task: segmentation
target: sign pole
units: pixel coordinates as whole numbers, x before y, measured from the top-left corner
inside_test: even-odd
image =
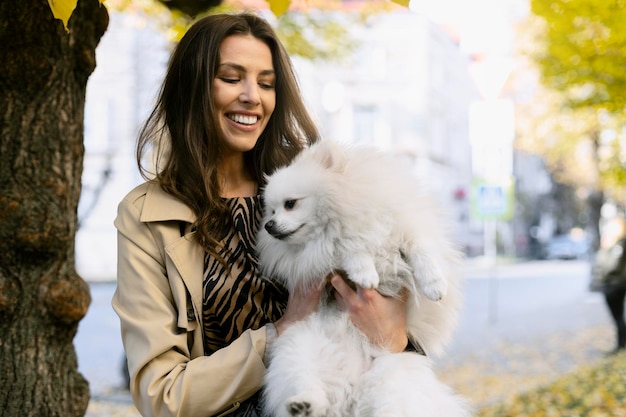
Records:
[[[488,308],[487,319],[489,323],[494,324],[498,319],[498,292],[497,259],[497,236],[498,220],[508,220],[513,217],[514,197],[514,182],[512,177],[499,178],[499,181],[476,178],[473,182],[472,193],[472,210],[475,217],[483,219],[483,232],[484,254],[487,264],[488,272]]]
[[[497,269],[497,220],[494,218],[489,218],[484,220],[485,250],[485,254],[488,264],[488,322],[494,325],[497,321],[498,305],[498,283],[496,267]]]

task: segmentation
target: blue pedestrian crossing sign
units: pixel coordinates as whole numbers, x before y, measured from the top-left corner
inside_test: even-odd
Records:
[[[513,215],[514,197],[513,179],[509,177],[505,181],[499,182],[487,181],[479,179],[475,179],[472,184],[472,189],[470,202],[473,216],[480,219],[488,219],[507,220],[511,219]]]

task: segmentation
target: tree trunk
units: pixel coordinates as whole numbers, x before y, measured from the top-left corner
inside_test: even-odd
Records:
[[[590,130],[589,135],[592,147],[592,159],[594,166],[594,185],[588,197],[587,202],[589,217],[589,230],[591,234],[591,248],[594,253],[600,248],[602,239],[600,227],[601,214],[601,210],[605,200],[605,194],[600,184],[600,174],[601,170],[600,165],[600,148],[601,140],[600,136],[601,132],[599,121],[596,120],[596,125]]]
[[[603,204],[604,206],[605,199],[604,192],[599,189],[592,191],[587,200],[587,203],[589,215],[589,231],[591,235],[591,248],[594,253],[601,247],[601,239],[602,238],[600,229],[601,211]]]
[[[66,32],[61,21],[54,18],[46,0],[20,0],[16,1],[0,1],[0,399],[0,416],[52,416],[65,417],[84,416],[89,400],[89,385],[79,372],[73,342],[79,322],[85,315],[90,302],[89,286],[75,272],[74,241],[77,226],[77,207],[80,194],[83,157],[83,119],[87,79],[95,68],[95,49],[108,24],[108,14],[97,0],[80,0],[69,22],[70,33]]]

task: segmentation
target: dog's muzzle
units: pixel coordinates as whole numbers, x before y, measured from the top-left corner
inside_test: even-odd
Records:
[[[278,229],[276,222],[272,220],[269,220],[265,225],[264,227],[267,232],[272,236],[278,239],[282,239],[287,236],[282,233]]]
[[[284,240],[288,238],[296,232],[299,228],[288,232],[284,232],[279,229],[275,221],[271,220],[265,223],[264,227],[267,232],[273,237],[280,240]]]

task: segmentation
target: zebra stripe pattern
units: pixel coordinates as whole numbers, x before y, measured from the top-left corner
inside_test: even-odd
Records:
[[[286,306],[288,294],[285,288],[274,282],[261,277],[258,268],[258,258],[255,245],[255,236],[262,219],[262,202],[260,196],[224,199],[230,209],[233,227],[221,241],[221,248],[220,254],[226,262],[226,266],[209,254],[205,255],[203,286],[203,314],[204,346],[205,354],[209,355],[219,349],[226,346],[248,329],[258,329],[267,323],[276,321],[283,313]]]

